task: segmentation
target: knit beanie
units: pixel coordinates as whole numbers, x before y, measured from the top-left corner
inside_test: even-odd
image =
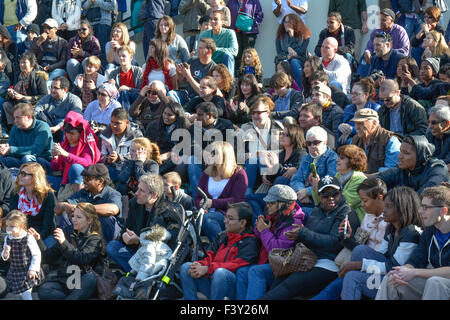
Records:
[[[436,76],[439,72],[440,68],[440,59],[438,58],[425,58],[424,61],[426,61],[430,64],[434,71]]]

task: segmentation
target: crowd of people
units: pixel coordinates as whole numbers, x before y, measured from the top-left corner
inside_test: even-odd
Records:
[[[133,274],[151,229],[169,251],[175,249],[183,218],[180,211],[206,209],[199,233],[206,250],[193,262],[188,255],[177,271],[181,291],[172,298],[198,299],[200,291],[207,299],[272,300],[285,299],[342,300],[450,299],[450,28],[442,25],[441,14],[448,9],[439,1],[381,1],[378,29],[369,29],[366,0],[330,0],[325,30],[311,30],[304,21],[308,11],[308,0],[273,0],[272,13],[277,19],[273,65],[263,65],[255,46],[264,17],[260,0],[155,0],[131,1],[130,27],[141,37],[145,63],[137,62],[138,36],[132,37],[120,17],[127,10],[125,0],[17,0],[0,2],[0,100],[1,118],[0,171],[0,223],[3,245],[0,262],[0,297],[12,292],[29,301],[35,292],[40,299],[95,299],[98,278],[107,262],[116,266],[119,274]],[[275,277],[269,257],[272,249],[293,249],[302,242],[318,259],[311,269]],[[155,256],[137,274],[155,275],[162,270]],[[75,265],[81,271],[80,286],[70,286],[68,279]],[[366,48],[362,48],[362,35],[371,32]],[[310,44],[312,32],[320,34],[317,44]],[[182,23],[183,34],[176,34],[176,25]]]

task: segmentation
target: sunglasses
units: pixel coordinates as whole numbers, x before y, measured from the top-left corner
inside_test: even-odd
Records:
[[[306,141],[306,145],[309,146],[314,146],[312,145],[316,146],[318,145],[323,141],[318,140],[313,140],[315,141]]]
[[[23,171],[19,171],[18,175],[22,177],[29,176],[33,176],[33,175],[32,173],[28,173]]]
[[[341,191],[336,190],[335,191],[327,192],[325,192],[319,193],[320,196],[326,198],[332,197],[334,198],[341,193],[339,192]]]
[[[158,94],[157,91],[148,91],[147,94],[152,95],[157,95]]]
[[[105,97],[108,97],[108,94],[103,92],[97,92],[97,95]]]
[[[81,31],[87,31],[90,29],[86,28],[81,28],[77,30],[80,32]]]
[[[282,132],[281,131],[280,136],[289,137],[291,136],[287,133],[283,132]]]

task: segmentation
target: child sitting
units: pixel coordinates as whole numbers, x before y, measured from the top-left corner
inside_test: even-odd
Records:
[[[10,259],[10,265],[6,279],[8,287],[14,294],[22,294],[23,300],[32,300],[31,292],[33,287],[39,285],[43,279],[43,273],[41,269],[41,252],[34,237],[27,234],[27,218],[25,214],[18,210],[12,210],[6,218],[6,230],[8,234],[5,240],[2,253],[2,259],[5,261]]]
[[[194,203],[192,197],[186,194],[183,189],[181,189],[182,180],[180,176],[177,172],[171,171],[173,172],[168,172],[163,175],[164,187],[164,193],[167,198],[171,201],[179,204],[183,206],[184,210],[190,210],[192,211],[194,207]],[[172,186],[173,190],[175,193],[172,192]]]
[[[243,75],[248,74],[252,74],[255,76],[260,87],[262,87],[262,78],[263,80],[262,65],[259,56],[257,52],[254,48],[248,48],[243,51],[241,62],[241,64],[236,78],[239,79]]]
[[[97,88],[105,82],[106,78],[98,72],[101,66],[101,62],[99,58],[95,56],[91,56],[86,59],[85,67],[84,68],[85,72],[77,76],[74,82],[75,88],[73,93],[80,97],[82,101],[83,111],[87,106],[92,101],[96,100],[96,92]]]

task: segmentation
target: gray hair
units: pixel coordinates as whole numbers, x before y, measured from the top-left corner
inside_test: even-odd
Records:
[[[449,106],[441,105],[436,105],[429,110],[429,115],[433,114],[437,116],[440,120],[445,121],[450,121],[450,108]]]
[[[310,137],[315,137],[322,141],[327,141],[327,132],[322,128],[318,126],[312,126],[306,133],[306,134],[305,138],[307,139]]]
[[[164,182],[162,177],[156,174],[147,174],[140,177],[139,182],[145,183],[149,189],[150,193],[157,193],[159,198],[163,195],[164,191]]]

